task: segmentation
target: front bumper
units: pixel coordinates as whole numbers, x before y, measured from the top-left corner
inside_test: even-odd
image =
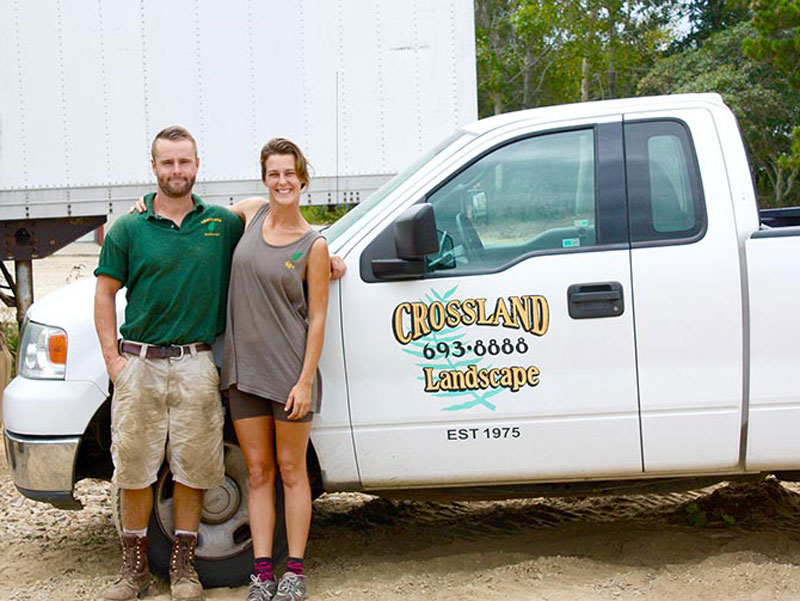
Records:
[[[7,460],[15,486],[25,496],[34,500],[46,502],[63,509],[80,509],[83,505],[72,496],[76,462],[81,441],[79,436],[41,437],[18,435],[4,430],[4,441]]]

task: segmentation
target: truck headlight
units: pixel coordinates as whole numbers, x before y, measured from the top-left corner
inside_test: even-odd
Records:
[[[26,320],[19,346],[18,375],[33,379],[65,379],[67,349],[67,336],[65,331],[60,328],[40,324]]]

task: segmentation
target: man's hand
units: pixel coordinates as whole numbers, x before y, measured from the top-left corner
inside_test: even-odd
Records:
[[[332,280],[337,280],[343,277],[347,269],[346,265],[342,258],[336,255],[330,257],[330,276]]]
[[[120,373],[127,363],[128,360],[117,354],[117,357],[113,358],[107,365],[107,371],[110,379],[112,383],[116,383]]]

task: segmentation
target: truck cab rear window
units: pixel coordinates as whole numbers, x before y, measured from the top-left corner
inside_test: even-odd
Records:
[[[700,182],[691,140],[685,126],[678,121],[646,121],[625,124],[625,145],[632,242],[675,241],[689,241],[701,235],[705,228],[705,213]]]

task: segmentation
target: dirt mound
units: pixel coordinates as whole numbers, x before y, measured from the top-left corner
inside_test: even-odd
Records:
[[[671,523],[703,527],[735,527],[751,529],[775,529],[800,533],[800,494],[784,486],[776,478],[769,478],[755,483],[733,483],[716,489],[709,494],[689,501],[676,508],[666,516]]]

